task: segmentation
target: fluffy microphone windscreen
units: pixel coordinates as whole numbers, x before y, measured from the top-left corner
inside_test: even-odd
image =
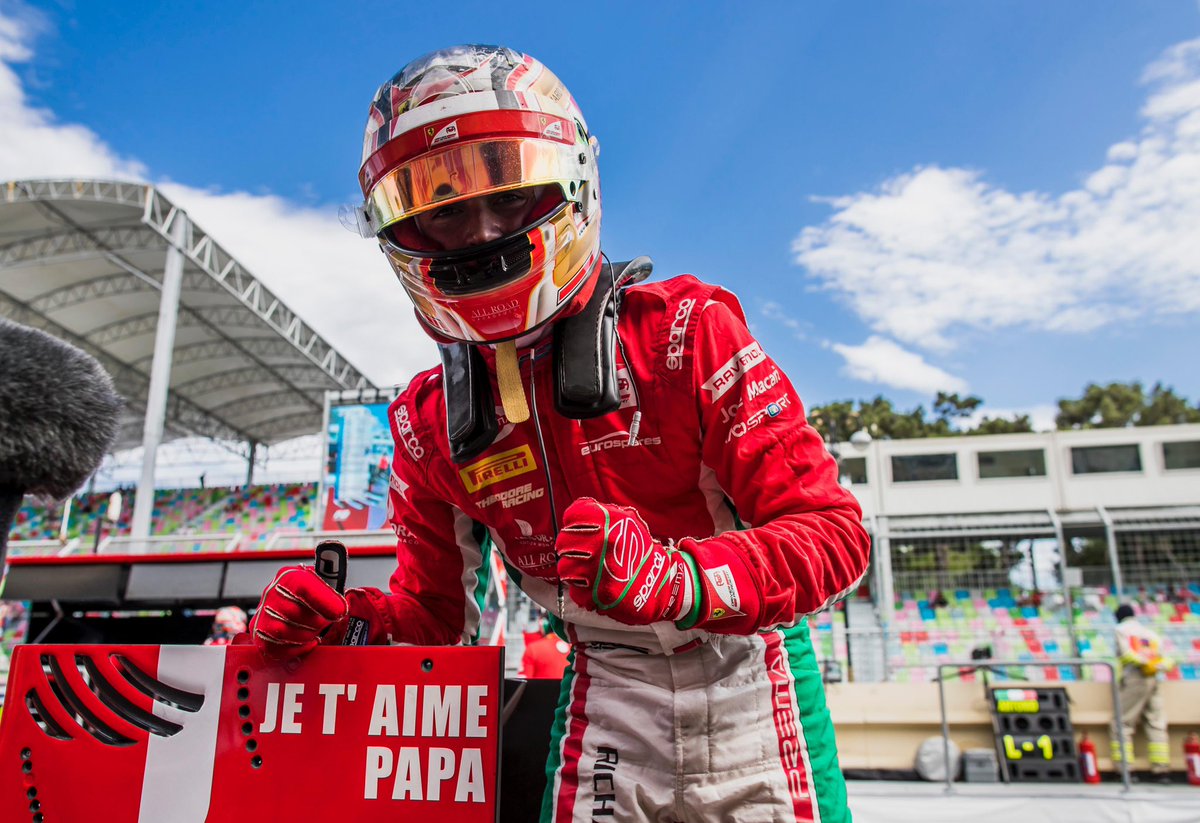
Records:
[[[50,335],[0,318],[0,490],[63,499],[82,485],[100,463],[113,442],[124,402],[114,389],[110,376],[92,356]]]

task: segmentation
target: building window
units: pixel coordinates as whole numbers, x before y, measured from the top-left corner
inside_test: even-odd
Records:
[[[1200,468],[1200,441],[1187,441],[1183,442],[1171,442],[1163,443],[1164,465],[1167,470],[1188,469]]]
[[[944,454],[931,454],[896,456],[891,457],[892,477],[893,482],[911,482],[945,480],[958,480],[956,453],[946,453]]]
[[[839,463],[839,480],[844,482],[847,480],[852,484],[859,485],[868,483],[866,463],[866,458],[862,457],[842,458]]]
[[[978,461],[979,477],[982,479],[1020,477],[1046,476],[1045,454],[1043,449],[978,452]]]
[[[1142,467],[1138,445],[1129,445],[1086,447],[1071,447],[1072,469],[1074,474],[1123,472],[1140,472]]]

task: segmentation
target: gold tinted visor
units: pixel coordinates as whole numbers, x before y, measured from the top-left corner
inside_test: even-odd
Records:
[[[451,146],[432,155],[426,155],[401,164],[382,178],[371,191],[364,205],[371,229],[376,234],[393,223],[439,206],[476,196],[542,184],[560,184],[568,198],[576,197],[588,166],[579,161],[579,147],[546,140],[523,138],[502,138]]]

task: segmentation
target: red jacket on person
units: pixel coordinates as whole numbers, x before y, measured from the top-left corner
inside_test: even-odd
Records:
[[[567,419],[554,410],[554,378],[549,340],[522,354],[521,370],[533,417],[518,426],[506,421],[496,393],[501,430],[489,449],[463,466],[450,461],[441,367],[419,374],[390,408],[389,418],[396,444],[389,498],[390,520],[398,536],[398,565],[387,593],[370,592],[363,600],[385,617],[371,635],[408,643],[449,644],[474,638],[481,614],[473,594],[484,563],[486,537],[503,554],[515,582],[545,610],[564,619],[572,642],[615,643],[672,651],[706,634],[700,630],[680,631],[670,622],[632,627],[575,605],[557,584],[555,538],[563,510],[579,496],[636,507],[657,539],[708,538],[690,547],[702,568],[708,556],[734,556],[746,565],[762,607],[755,613],[736,612],[704,629],[737,635],[795,622],[846,595],[863,578],[870,548],[857,501],[838,481],[836,463],[811,425],[789,380],[749,333],[741,308],[730,293],[687,276],[626,289],[620,316],[619,382],[622,401],[619,410],[590,420]],[[635,442],[629,437],[635,411],[642,414]]]
[[[519,674],[526,679],[561,679],[568,662],[569,644],[553,633],[544,635],[529,633],[530,638],[526,643]]]

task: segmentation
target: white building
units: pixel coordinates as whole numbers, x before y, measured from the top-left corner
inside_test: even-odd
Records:
[[[879,441],[837,444],[843,476],[863,507],[865,517],[1032,511],[1074,512],[1137,507],[1200,506],[1200,424]]]
[[[1200,424],[900,440],[873,440],[859,436],[831,448],[839,458],[842,481],[857,496],[874,539],[874,594],[885,622],[897,590],[1006,587],[1014,583],[1013,558],[1024,554],[1036,588],[1051,589],[1067,583],[1103,586],[1119,592],[1146,586],[1172,586],[1200,581]]]

